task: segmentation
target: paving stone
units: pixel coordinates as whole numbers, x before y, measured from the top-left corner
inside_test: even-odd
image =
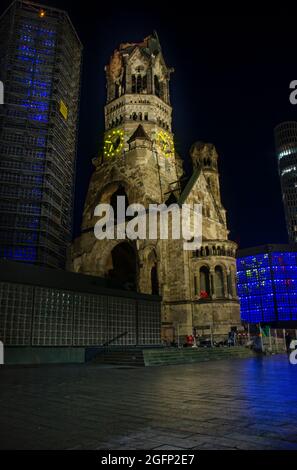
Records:
[[[155,447],[152,449],[158,451],[163,450],[185,450],[185,448],[183,447],[176,447],[168,445],[161,445],[163,446]]]
[[[0,449],[142,449],[153,450],[226,449],[276,449],[297,450],[297,410],[295,406],[297,385],[297,369],[287,367],[287,358],[279,356],[261,359],[249,359],[180,365],[176,366],[132,369],[106,368],[99,365],[67,365],[0,369]]]

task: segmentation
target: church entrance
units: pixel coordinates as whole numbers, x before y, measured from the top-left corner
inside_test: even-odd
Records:
[[[110,258],[112,268],[108,272],[108,278],[118,284],[119,286],[129,290],[136,291],[137,289],[137,264],[136,251],[130,243],[126,242],[122,242],[114,247],[110,254],[111,260]]]

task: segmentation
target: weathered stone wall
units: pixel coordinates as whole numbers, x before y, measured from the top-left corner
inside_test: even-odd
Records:
[[[239,306],[238,302],[234,301],[233,302],[223,301],[217,301],[208,302],[206,301],[201,303],[197,303],[193,305],[193,326],[199,330],[199,327],[210,325],[212,326],[212,330],[215,335],[221,334],[226,335],[230,330],[230,326],[238,326],[239,322],[239,314],[240,316]]]

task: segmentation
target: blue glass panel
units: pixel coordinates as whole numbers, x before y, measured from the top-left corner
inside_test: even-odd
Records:
[[[18,247],[16,248],[5,248],[0,250],[1,256],[3,258],[17,261],[21,261],[34,262],[37,260],[37,249],[34,247]]]
[[[261,255],[249,256],[237,260],[238,274],[238,294],[240,298],[241,316],[245,321],[254,322],[275,320],[274,306],[272,284],[269,262],[269,258],[268,254],[259,254]]]

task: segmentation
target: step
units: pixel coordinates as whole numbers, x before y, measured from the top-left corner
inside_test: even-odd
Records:
[[[188,363],[203,362],[214,360],[231,359],[238,359],[242,358],[253,357],[254,353],[249,349],[242,347],[236,347],[234,348],[202,348],[176,349],[152,350],[148,350],[144,351],[144,356],[145,364],[150,366],[157,365],[164,365]]]
[[[97,354],[97,356],[93,359],[92,363],[96,363],[113,364],[129,366],[144,366],[144,361],[143,354],[141,350],[132,351],[126,350],[128,351],[103,351]]]
[[[114,364],[128,366],[152,366],[189,363],[223,360],[221,359],[239,359],[241,358],[254,357],[254,352],[247,348],[237,346],[239,347],[225,348],[183,348],[179,349],[175,348],[164,348],[136,350],[116,350],[102,351],[94,358],[93,363],[97,363]]]

